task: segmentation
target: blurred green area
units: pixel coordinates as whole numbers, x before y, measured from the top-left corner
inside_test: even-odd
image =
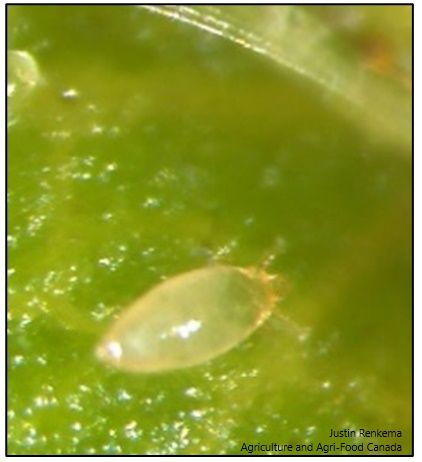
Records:
[[[242,443],[331,443],[330,429],[401,429],[402,439],[373,439],[377,443],[399,442],[405,455],[412,450],[411,354],[412,286],[410,120],[387,108],[409,108],[411,97],[411,7],[275,7],[280,18],[289,10],[287,33],[305,23],[302,43],[292,40],[289,58],[307,69],[303,76],[262,53],[188,24],[137,7],[79,6],[8,6],[9,81],[8,146],[8,448],[9,454],[239,454]],[[133,375],[106,368],[94,358],[93,347],[114,317],[132,300],[163,279],[217,260],[238,266],[259,265],[278,242],[270,271],[285,276],[290,289],[276,310],[310,332],[302,341],[277,313],[252,336],[229,353],[199,367],[154,375]],[[269,34],[277,54],[277,21],[265,22],[265,7],[222,7],[221,14],[239,30]],[[327,65],[346,93],[356,71],[356,86],[349,94],[335,95],[313,76],[323,69],[325,52]],[[315,41],[312,57],[304,60],[303,48]],[[330,31],[322,42],[314,30]],[[354,107],[357,88],[362,99]]]

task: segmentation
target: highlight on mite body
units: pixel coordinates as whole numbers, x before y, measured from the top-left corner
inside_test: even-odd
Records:
[[[187,272],[168,279],[154,287],[128,307],[117,320],[113,322],[96,348],[96,356],[104,362],[119,369],[131,372],[157,372],[189,367],[203,363],[225,353],[246,338],[268,318],[280,297],[275,291],[275,282],[277,278],[258,268],[244,268],[232,266],[217,265]]]

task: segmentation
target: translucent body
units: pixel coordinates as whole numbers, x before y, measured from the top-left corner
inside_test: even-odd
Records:
[[[8,51],[7,59],[8,69],[8,97],[15,97],[17,93],[22,93],[36,86],[40,82],[41,77],[37,63],[30,53],[26,51],[16,50]]]
[[[202,363],[215,357],[232,348],[249,335],[270,315],[276,300],[272,289],[271,276],[261,270],[224,266],[214,266],[209,268],[194,270],[169,279],[157,286],[133,303],[108,330],[97,348],[97,357],[121,369],[136,372],[156,372],[187,367]]]

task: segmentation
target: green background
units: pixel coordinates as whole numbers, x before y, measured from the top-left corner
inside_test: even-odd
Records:
[[[239,30],[251,31],[273,45],[273,53],[260,53],[182,22],[136,7],[8,6],[8,49],[28,51],[40,69],[36,85],[28,89],[16,64],[9,60],[9,82],[20,84],[9,100],[8,157],[8,452],[16,454],[239,454],[242,443],[331,443],[329,429],[391,429],[403,431],[402,438],[371,441],[401,443],[403,455],[412,451],[411,401],[412,371],[411,128],[409,114],[411,95],[411,7],[221,7],[221,14]],[[268,271],[283,275],[288,287],[283,299],[268,322],[230,352],[198,367],[153,375],[124,373],[99,364],[92,351],[114,317],[135,298],[165,278],[218,261],[239,266],[258,266],[271,254],[274,259]],[[338,92],[332,92],[318,76],[323,75],[339,83]],[[300,340],[293,322],[309,333]],[[281,63],[286,56],[296,69]],[[201,18],[210,12],[196,8]]]

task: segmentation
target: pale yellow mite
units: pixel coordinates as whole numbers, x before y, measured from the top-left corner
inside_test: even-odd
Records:
[[[229,350],[247,337],[267,319],[279,298],[274,291],[274,278],[263,270],[255,268],[244,268],[220,265],[190,271],[171,278],[157,285],[127,308],[108,330],[97,347],[96,354],[99,359],[122,370],[133,372],[157,372],[189,367],[203,363]]]

